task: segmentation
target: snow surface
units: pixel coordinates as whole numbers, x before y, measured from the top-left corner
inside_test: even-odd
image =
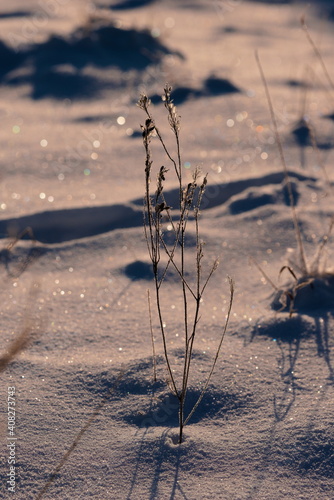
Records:
[[[268,277],[279,290],[293,290],[295,280],[287,269],[279,276],[281,268],[289,264],[298,275],[297,246],[280,158],[254,51],[258,49],[274,105],[308,262],[312,261],[334,214],[332,175],[334,92],[299,23],[302,14],[333,79],[333,2],[198,0],[144,0],[50,1],[14,0],[1,6],[0,137],[1,332],[3,353],[27,324],[34,323],[34,341],[1,373],[2,498],[35,499],[52,477],[42,499],[182,500],[279,500],[284,499],[329,500],[334,498],[333,359],[333,278],[331,273],[332,237],[327,244],[323,273],[297,292],[294,315],[282,309],[278,292],[268,283]],[[142,91],[152,97],[154,114],[168,145],[174,147],[163,107],[158,101],[165,83],[171,83],[181,119],[181,143],[186,181],[196,164],[210,174],[200,223],[207,267],[218,257],[221,263],[205,294],[192,367],[188,404],[190,409],[209,371],[223,327],[229,299],[228,274],[235,280],[235,296],[230,323],[210,386],[201,404],[186,427],[184,444],[177,445],[177,404],[166,383],[166,372],[156,313],[152,302],[154,333],[156,339],[158,380],[153,382],[147,289],[154,287],[143,229],[144,157],[140,128],[146,117],[135,104]],[[171,272],[166,277],[163,307],[173,368],[179,380],[183,351],[182,310],[177,276]],[[7,490],[8,458],[7,387],[16,387],[16,493]],[[30,225],[36,241],[27,235],[8,252],[7,244]],[[166,198],[175,201],[177,183],[167,178]],[[154,142],[155,165],[169,164]],[[194,248],[194,235],[191,231],[186,244],[191,255]],[[318,148],[314,150],[308,126],[315,132]],[[323,165],[332,184],[326,182]]]

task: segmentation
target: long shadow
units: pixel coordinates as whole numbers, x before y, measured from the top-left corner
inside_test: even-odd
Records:
[[[143,434],[140,443],[136,461],[135,463],[134,470],[132,476],[130,488],[128,493],[126,497],[126,500],[131,500],[132,498],[133,492],[136,485],[139,469],[140,464],[141,462],[141,458],[145,445],[145,438],[147,433],[147,429],[146,429]]]
[[[30,227],[36,241],[48,244],[62,243],[68,241],[97,235],[120,228],[136,227],[142,225],[143,221],[142,211],[125,205],[114,205],[110,206],[90,207],[67,210],[57,210],[44,212],[11,219],[5,219],[0,221],[0,237],[4,238],[8,235],[15,236],[21,233],[28,227]],[[23,239],[31,239],[30,235],[26,234]]]
[[[189,499],[179,483],[179,477],[181,466],[181,459],[185,452],[182,445],[170,448],[166,445],[166,441],[168,434],[168,428],[161,435],[155,444],[153,452],[151,456],[154,467],[154,474],[151,481],[151,485],[148,500],[155,500],[159,495],[159,489],[160,477],[164,470],[164,464],[167,462],[173,462],[174,468],[174,475],[169,500],[174,500],[178,490],[185,500]],[[147,435],[147,430],[145,430],[142,436],[132,477],[130,489],[126,497],[126,500],[132,500],[135,498],[134,491],[138,477],[139,467],[142,460],[142,456],[147,445],[145,439]]]
[[[314,337],[318,356],[324,359],[327,365],[329,373],[329,384],[333,383],[333,372],[330,354],[328,324],[329,317],[334,315],[334,308],[331,312],[325,313],[313,312],[314,324],[314,330],[311,331],[309,323],[299,316],[295,316],[273,324],[253,332],[252,339],[259,335],[275,340],[280,350],[279,364],[283,390],[279,396],[275,394],[273,403],[274,415],[274,420],[269,432],[267,444],[265,448],[255,483],[248,496],[249,500],[257,500],[263,483],[268,473],[268,466],[271,461],[274,443],[276,438],[277,425],[287,417],[297,397],[297,391],[302,389],[295,374],[295,370],[302,343],[307,339]],[[322,440],[317,436],[311,437],[315,425],[312,418],[305,433],[310,443],[296,441],[295,446],[288,445],[289,458],[301,474],[307,474],[315,465],[324,469],[325,476],[333,465],[333,456],[331,452],[331,447],[328,443],[325,435]],[[315,406],[315,410],[321,407],[320,403]],[[293,455],[291,458],[291,450],[293,450]],[[312,450],[318,452],[313,454]]]
[[[117,10],[117,11],[130,9],[134,9],[148,6],[149,5],[156,2],[156,0],[123,0],[111,6],[110,7],[111,10]]]
[[[183,460],[187,455],[192,453],[192,444],[187,445],[187,436],[181,445],[176,444],[178,437],[178,410],[179,404],[177,398],[165,391],[165,384],[163,380],[159,380],[153,384],[147,380],[147,376],[138,377],[138,373],[143,372],[151,367],[151,359],[134,364],[127,372],[127,377],[121,381],[118,388],[119,392],[133,401],[134,395],[150,394],[150,398],[140,402],[141,410],[134,413],[132,407],[122,417],[125,422],[138,429],[136,437],[138,441],[137,454],[134,464],[130,487],[125,500],[131,500],[136,498],[136,485],[139,480],[140,465],[149,461],[153,471],[148,499],[153,500],[159,497],[159,487],[162,475],[165,475],[167,468],[171,473],[170,494],[165,493],[165,499],[174,500],[177,496],[186,499],[188,498],[179,481]],[[236,391],[230,393],[213,389],[207,392],[188,425],[201,421],[205,418],[215,419],[230,418],[231,414],[237,415],[252,411],[251,395],[240,394]],[[189,397],[186,404],[186,413],[187,415],[200,395],[200,390],[189,389]],[[84,378],[85,387],[93,387],[94,391],[98,385],[100,394],[104,384],[96,383],[95,377],[88,385],[86,374]],[[149,438],[150,429],[156,433],[160,428],[159,437]],[[157,361],[163,364],[163,357]]]
[[[316,413],[321,413],[322,409],[321,399],[325,397],[326,389],[316,404],[312,409],[312,413],[309,418],[309,423],[305,429],[304,434],[304,439],[300,439],[300,436],[294,440],[288,441],[285,450],[280,450],[280,456],[284,451],[287,455],[287,459],[299,475],[306,475],[310,472],[317,470],[317,477],[322,476],[332,478],[332,474],[334,462],[333,445],[331,438],[323,432],[323,429],[319,430],[319,419]],[[275,452],[275,442],[277,438],[279,430],[278,426],[280,419],[275,418],[268,432],[268,437],[266,446],[265,446],[254,484],[247,496],[248,500],[257,500],[260,496],[260,491],[264,482],[269,474],[269,465],[273,464],[272,459]],[[287,437],[284,437],[284,441],[287,442]]]
[[[166,446],[165,444],[167,433],[163,433],[160,440],[160,446],[157,451],[155,455],[156,466],[154,475],[152,479],[150,495],[149,500],[155,500],[158,496],[158,488],[161,474],[163,470],[163,464],[165,460]],[[174,461],[174,477],[170,496],[168,500],[174,500],[177,490],[181,492],[183,498],[186,499],[188,498],[183,491],[178,482],[181,465],[181,459],[184,452],[182,445],[178,445],[172,451],[171,449],[173,457],[169,457]]]
[[[280,370],[280,375],[283,386],[283,392],[279,395],[274,394],[274,413],[276,422],[280,422],[286,417],[294,403],[296,398],[296,393],[297,389],[301,389],[298,384],[295,374],[295,366],[297,362],[302,340],[310,336],[309,324],[299,316],[295,316],[284,321],[277,321],[267,327],[262,327],[258,330],[254,330],[251,338],[251,342],[256,336],[267,337],[275,341],[280,351],[280,360],[279,364]]]
[[[313,329],[310,322],[298,315],[279,321],[254,331],[251,340],[258,335],[264,336],[275,340],[280,350],[281,357],[279,365],[281,378],[283,385],[283,391],[280,396],[274,396],[274,411],[276,420],[281,421],[287,416],[297,397],[297,390],[303,389],[299,384],[295,374],[301,346],[305,340],[313,338],[317,349],[317,355],[324,360],[328,370],[328,378],[330,382],[334,383],[334,370],[332,365],[329,332],[329,321],[334,315],[334,276],[327,279],[316,280],[299,290],[294,302],[295,309],[300,313],[304,313],[313,320]],[[282,310],[282,305],[276,297],[271,306],[277,310]],[[284,311],[289,311],[290,306],[289,302]]]
[[[28,17],[33,15],[31,11],[11,11],[13,12],[0,13],[0,20],[3,19],[19,18],[24,17]]]

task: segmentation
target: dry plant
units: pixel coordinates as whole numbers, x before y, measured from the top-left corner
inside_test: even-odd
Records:
[[[258,53],[255,51],[255,57],[265,91],[276,140],[283,169],[285,181],[288,193],[291,213],[297,245],[298,252],[297,259],[293,266],[289,265],[284,265],[279,272],[279,278],[286,270],[293,279],[293,285],[286,288],[280,288],[273,283],[258,264],[253,260],[267,281],[271,284],[278,294],[278,299],[281,305],[281,311],[289,307],[290,318],[295,311],[295,301],[300,290],[308,286],[313,287],[316,280],[320,280],[325,286],[330,286],[334,276],[332,272],[326,271],[326,267],[324,261],[324,251],[328,242],[334,226],[334,216],[331,217],[327,233],[323,236],[316,250],[314,257],[310,263],[307,260],[300,228],[300,223],[298,218],[293,195],[292,187],[283,149],[268,85],[266,79]]]
[[[202,263],[204,255],[204,243],[201,239],[199,229],[200,209],[207,182],[207,176],[202,176],[199,168],[194,169],[190,183],[184,183],[180,147],[180,118],[171,97],[171,87],[166,84],[162,98],[167,111],[168,121],[175,140],[176,153],[174,158],[167,147],[150,111],[150,99],[145,95],[141,95],[138,105],[146,114],[146,121],[142,129],[143,142],[146,154],[145,163],[145,181],[144,222],[145,234],[154,277],[156,306],[170,388],[179,401],[179,444],[183,439],[183,430],[201,401],[207,389],[219,355],[229,320],[233,299],[234,287],[232,279],[228,277],[230,288],[230,299],[226,320],[211,369],[198,398],[188,415],[185,415],[185,404],[188,388],[195,340],[199,322],[202,298],[210,279],[219,265],[216,259],[206,275],[202,276]],[[164,320],[162,291],[169,268],[173,268],[178,278],[183,314],[183,327],[184,343],[182,373],[181,380],[178,380],[171,367],[171,357],[167,339],[168,337]],[[170,165],[178,186],[178,207],[170,207],[165,196],[164,189],[168,169],[163,165],[154,174],[153,159],[150,146],[153,136],[157,137]],[[191,230],[191,223],[194,229],[196,243],[194,256],[186,246],[186,237]],[[190,282],[188,264],[192,257],[191,270],[195,273],[195,283]],[[170,226],[172,237],[165,232],[166,225]],[[152,176],[156,176],[156,182],[152,190]]]
[[[301,24],[302,28],[304,31],[307,39],[309,43],[313,50],[316,57],[319,61],[327,81],[332,92],[334,89],[334,84],[328,71],[327,67],[319,49],[313,39],[307,26],[305,16],[301,16]]]
[[[40,286],[38,283],[34,283],[31,288],[28,295],[28,301],[23,319],[23,325],[20,332],[11,343],[5,352],[0,358],[0,372],[4,371],[11,362],[23,351],[30,345],[40,327],[36,319],[32,315],[31,313],[33,305],[36,301]]]
[[[0,250],[0,262],[3,263],[9,277],[12,278],[17,278],[23,273],[36,257],[37,253],[36,241],[31,227],[27,227],[22,231],[16,235],[11,236],[11,240],[6,247]],[[31,240],[31,247],[26,257],[21,261],[19,265],[14,271],[11,269],[12,251],[19,241],[23,239],[27,234]]]
[[[334,84],[332,80],[320,50],[317,46],[310,33],[308,26],[307,27],[305,16],[302,16],[300,22],[301,22],[301,26],[312,49],[315,55],[319,62],[324,74],[326,80],[329,86],[328,92],[330,101],[333,101]],[[315,128],[311,122],[309,117],[307,121],[303,119],[307,132],[309,136],[312,147],[316,154],[318,164],[322,171],[327,185],[330,193],[333,194],[333,190],[326,167],[323,159],[320,153],[316,136],[316,132]]]

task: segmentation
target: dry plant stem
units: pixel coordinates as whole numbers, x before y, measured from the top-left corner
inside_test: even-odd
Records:
[[[282,144],[280,137],[270,94],[269,90],[262,66],[259,57],[258,53],[256,50],[255,55],[256,60],[264,87],[270,112],[271,118],[274,128],[275,137],[279,152],[288,191],[290,205],[295,232],[301,263],[302,273],[306,275],[308,271],[305,254],[304,247],[302,240],[300,229],[295,207],[291,183],[287,167]]]
[[[20,333],[14,340],[11,344],[6,353],[0,357],[0,372],[4,371],[6,368],[17,356],[19,354],[29,346],[32,341],[34,337],[35,332],[39,325],[37,325],[36,321],[32,317],[31,313],[33,305],[36,300],[39,289],[39,283],[35,283],[31,286],[28,297],[28,301],[25,312],[24,317],[23,327]]]
[[[179,444],[183,439],[184,424],[188,422],[201,400],[207,388],[219,354],[229,318],[233,299],[233,286],[230,280],[230,287],[231,295],[228,316],[210,374],[197,401],[186,418],[185,413],[185,404],[189,383],[190,371],[196,334],[200,317],[200,309],[203,294],[210,280],[218,265],[218,261],[215,261],[206,278],[202,278],[203,243],[200,239],[199,223],[200,209],[207,182],[207,176],[199,183],[201,174],[198,168],[193,172],[192,181],[184,186],[183,181],[179,134],[180,124],[179,117],[170,95],[171,88],[166,86],[162,97],[167,113],[168,121],[174,137],[176,149],[176,162],[169,152],[148,108],[150,103],[146,95],[141,96],[138,105],[146,114],[146,122],[142,127],[145,152],[145,180],[144,217],[145,234],[150,258],[152,263],[155,287],[155,298],[167,370],[172,391],[179,400]],[[182,376],[179,384],[171,368],[170,358],[167,342],[167,334],[162,312],[162,290],[168,267],[173,266],[180,280],[182,300],[184,345]],[[177,178],[179,189],[179,199],[178,208],[174,207],[172,212],[163,193],[165,176],[168,171],[163,165],[158,172],[155,193],[151,192],[151,182],[153,161],[150,146],[151,139],[154,132],[158,138],[167,157],[171,162]],[[194,220],[196,243],[194,268],[196,279],[195,286],[187,281],[186,258],[186,238],[190,216]],[[174,240],[169,244],[165,238],[164,231],[164,219],[170,224]],[[167,264],[161,264],[161,251],[167,258]],[[195,304],[194,312],[190,313],[190,300]],[[173,215],[178,218],[173,221]]]
[[[304,16],[302,16],[301,19],[301,25],[312,48],[316,56],[319,60],[327,80],[332,90],[334,90],[334,84],[330,76],[328,71],[321,54],[309,32]]]
[[[319,149],[316,137],[315,129],[312,123],[307,119],[307,126],[310,134],[311,142],[312,146],[317,158],[318,164],[322,170],[325,180],[328,186],[329,191],[332,191],[332,187],[330,181],[326,168],[325,163],[321,156],[320,149]],[[301,98],[301,103],[299,116],[304,117],[305,115],[307,96],[307,86],[302,89]],[[306,80],[309,81],[313,75],[313,87],[314,85],[314,72],[311,73],[311,68],[307,66]]]
[[[157,381],[156,368],[156,356],[154,339],[152,323],[151,303],[150,296],[150,291],[148,290],[147,289],[148,299],[149,319],[152,348],[153,364],[153,381],[155,382]]]
[[[177,116],[176,109],[170,98],[170,89],[166,86],[164,90],[164,94],[163,98],[165,107],[168,113],[168,120],[176,141],[177,159],[177,174],[179,182],[179,188],[180,232],[181,240],[180,244],[181,260],[181,266],[180,273],[183,278],[185,274],[185,238],[186,228],[189,212],[189,208],[187,207],[188,199],[187,197],[188,193],[183,191],[182,167],[180,150],[179,131],[179,117]],[[190,365],[191,353],[189,349],[188,311],[187,291],[184,278],[182,280],[182,290],[183,298],[184,320],[185,346],[185,354],[183,376],[182,388],[179,394],[179,419],[180,425],[179,442],[182,443],[182,436],[184,416],[184,406],[187,388],[187,374],[189,370],[188,366]],[[199,305],[196,301],[196,305],[195,322],[197,317]],[[188,192],[192,188],[192,186],[188,184]],[[194,185],[196,180],[194,176]]]
[[[165,329],[162,315],[160,299],[160,289],[158,273],[158,266],[160,259],[160,214],[156,211],[154,218],[150,192],[151,172],[152,166],[151,153],[149,145],[151,136],[155,128],[150,114],[147,108],[147,104],[143,103],[143,108],[149,117],[143,129],[143,142],[146,154],[145,167],[145,178],[146,180],[145,197],[144,226],[149,255],[152,262],[155,286],[156,301],[160,327],[162,335],[163,345],[167,369],[173,392],[177,397],[178,393],[169,359],[166,341]]]
[[[308,126],[310,134],[311,142],[314,151],[315,151],[318,163],[322,171],[327,185],[330,192],[333,194],[333,190],[330,179],[328,175],[325,163],[321,157],[320,149],[319,149],[318,145],[315,131],[314,127],[312,123],[308,122]]]
[[[279,292],[279,289],[263,269],[253,257],[252,258],[251,256],[250,261],[254,263],[257,268],[263,276],[268,283],[278,292]]]
[[[229,276],[228,278],[230,286],[230,298],[228,310],[224,326],[223,331],[216,353],[211,370],[201,393],[193,408],[184,422],[184,425],[186,425],[190,419],[200,403],[206,391],[210,381],[216,365],[221,349],[222,344],[225,336],[231,313],[233,301],[234,293],[234,282]]]
[[[155,124],[152,116],[148,108],[148,100],[144,100],[142,108],[148,117],[143,132],[143,140],[146,153],[146,160],[145,165],[146,179],[145,202],[147,213],[150,240],[149,249],[149,253],[153,264],[153,268],[156,292],[156,298],[160,327],[162,332],[164,352],[169,376],[173,391],[180,398],[171,368],[168,354],[164,324],[161,311],[160,298],[160,288],[162,283],[159,279],[158,274],[158,266],[160,259],[160,243],[162,243],[169,258],[164,274],[165,275],[170,262],[174,265],[182,279],[182,285],[185,311],[184,312],[185,319],[186,339],[188,327],[187,320],[187,311],[186,288],[184,277],[184,236],[185,228],[184,224],[185,214],[182,208],[182,201],[180,197],[180,223],[176,233],[175,243],[171,253],[170,253],[161,237],[160,214],[153,217],[152,205],[150,193],[150,176],[152,165],[151,154],[149,146],[151,134],[155,131],[164,150],[167,156],[174,166],[175,171],[179,182],[180,190],[182,194],[182,171],[179,140],[178,133],[177,120],[173,114],[173,108],[166,92],[165,95],[165,106],[168,111],[168,119],[175,136],[177,145],[178,164],[174,160],[167,149],[160,133]],[[176,266],[174,260],[174,254],[179,238],[181,236],[181,270]],[[147,238],[146,226],[145,224],[146,240]],[[158,197],[156,194],[156,203]]]
[[[24,238],[25,235],[29,234],[32,244],[30,253],[36,244],[36,241],[31,227],[27,227],[21,232],[19,234],[12,238],[12,240],[5,248],[0,251],[0,260],[3,261],[8,274],[12,278],[16,278],[21,275],[29,264],[30,260],[29,254],[23,263],[21,263],[19,273],[13,273],[10,269],[10,258],[11,252],[15,246],[20,240]]]
[[[189,378],[191,360],[197,325],[199,321],[200,304],[204,289],[216,267],[215,264],[212,268],[202,290],[200,289],[201,285],[201,261],[203,257],[203,244],[199,238],[199,212],[202,199],[207,181],[207,176],[205,176],[199,192],[198,198],[194,209],[196,240],[196,295],[195,293],[196,308],[190,337],[186,336],[185,357],[183,374],[182,393],[182,399],[180,402],[180,433],[179,442],[182,443],[182,437],[184,424],[184,404],[186,397]],[[196,170],[193,177],[193,182],[196,183],[199,174],[198,170]]]
[[[311,274],[316,274],[317,270],[319,273],[319,264],[324,250],[329,240],[329,238],[333,230],[334,224],[334,216],[332,216],[330,220],[330,223],[329,228],[327,232],[323,237],[321,242],[319,245],[317,252],[311,265]]]
[[[31,239],[33,244],[36,244],[36,241],[31,227],[29,226],[28,226],[14,238],[12,242],[8,244],[7,249],[10,252],[20,239],[21,240],[27,234],[29,235]]]
[[[31,325],[26,324],[20,334],[16,337],[5,354],[1,356],[0,361],[0,372],[4,371],[9,364],[13,361],[18,354],[27,348],[31,341],[32,334]]]

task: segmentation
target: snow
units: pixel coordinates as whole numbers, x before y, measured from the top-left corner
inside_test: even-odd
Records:
[[[303,14],[330,76],[333,68],[333,2],[221,1],[108,1],[53,0],[49,2],[14,0],[0,13],[1,35],[0,159],[1,313],[2,356],[25,328],[32,332],[32,342],[1,372],[2,498],[149,500],[181,499],[262,500],[303,499],[334,499],[333,362],[333,294],[332,237],[329,230],[334,210],[331,165],[333,145],[333,90],[299,22]],[[143,91],[153,98],[152,111],[169,148],[174,148],[165,110],[159,99],[166,81],[175,88],[175,103],[182,118],[180,135],[185,183],[197,164],[209,177],[200,220],[200,232],[205,244],[205,272],[217,257],[221,261],[204,294],[191,372],[186,414],[198,397],[211,368],[229,305],[228,275],[236,282],[232,313],[217,365],[205,396],[184,430],[184,442],[178,445],[178,402],[169,389],[154,299],[152,273],[143,228],[142,202],[145,189],[144,156],[140,126],[146,119],[136,102]],[[175,378],[180,381],[184,347],[181,294],[177,273],[170,269],[165,278],[162,308]],[[309,270],[325,235],[329,236],[319,265],[306,279],[302,274],[286,184],[264,90],[253,51],[259,53],[274,106]],[[9,435],[7,405],[10,388],[15,387],[16,435]],[[151,290],[152,321],[157,353],[157,378],[154,382],[147,289]],[[15,492],[8,491],[9,447],[15,436]],[[177,183],[168,175],[164,193],[172,207],[178,201]],[[169,163],[154,138],[152,145],[155,168]],[[190,225],[185,250],[194,255],[195,233]],[[33,230],[15,243],[13,238],[29,226]],[[288,314],[291,294],[295,293],[293,315]],[[307,125],[314,133],[318,148],[314,149]],[[282,291],[287,293],[288,307],[282,308]],[[187,268],[187,278],[193,279],[193,268]]]

